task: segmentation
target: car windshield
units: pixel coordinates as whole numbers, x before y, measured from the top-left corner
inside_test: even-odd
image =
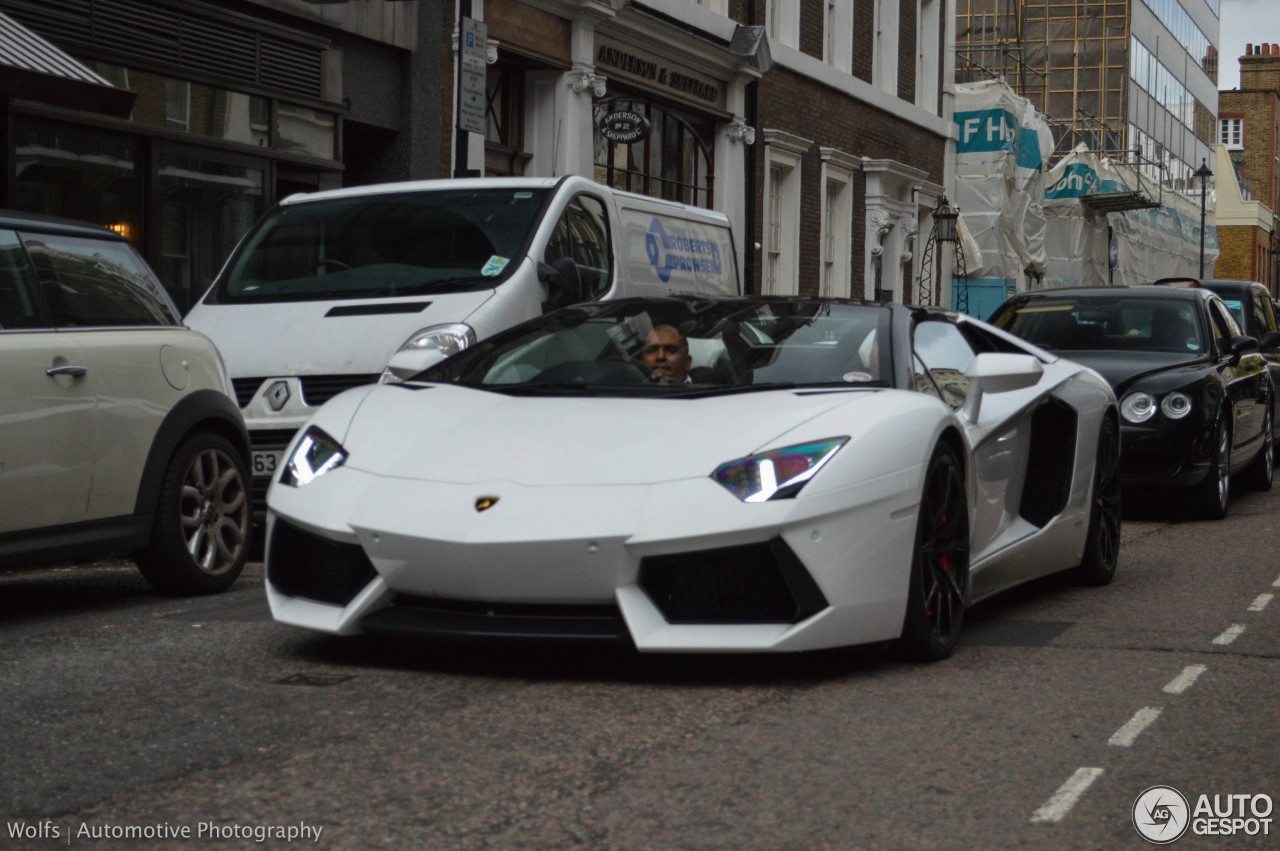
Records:
[[[415,380],[450,382],[508,393],[565,394],[579,393],[696,395],[783,387],[832,386],[843,388],[887,386],[891,369],[888,344],[890,311],[887,307],[804,299],[782,300],[628,299],[566,308],[502,333],[420,374]]]
[[[1102,297],[1065,297],[1026,299],[1009,305],[992,319],[993,324],[1047,350],[1058,352],[1085,351],[1149,351],[1199,355],[1207,350],[1200,326],[1196,319],[1195,305],[1187,300],[1146,298]]]
[[[228,302],[257,302],[365,298],[427,294],[494,287],[514,271],[543,209],[549,189],[502,189],[389,192],[280,205],[253,231],[219,284],[218,298]]]

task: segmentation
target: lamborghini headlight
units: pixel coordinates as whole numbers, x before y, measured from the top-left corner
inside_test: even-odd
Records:
[[[306,485],[328,472],[342,465],[347,458],[347,453],[336,440],[318,428],[309,427],[295,447],[284,467],[279,480],[281,484],[296,487]]]
[[[742,501],[751,503],[794,497],[808,480],[813,477],[848,440],[847,435],[782,448],[728,462],[720,465],[710,476]]]

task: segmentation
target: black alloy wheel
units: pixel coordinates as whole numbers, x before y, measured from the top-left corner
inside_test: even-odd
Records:
[[[1212,438],[1210,467],[1204,480],[1192,489],[1192,505],[1203,519],[1214,520],[1223,519],[1227,514],[1230,495],[1230,453],[1231,439],[1226,412],[1221,411],[1216,421]]]
[[[1120,434],[1115,420],[1106,415],[1101,426],[1096,452],[1095,472],[1091,497],[1089,522],[1082,561],[1076,570],[1077,578],[1082,584],[1100,586],[1108,584],[1114,577],[1119,557],[1122,513],[1122,491],[1120,469]]]
[[[1274,430],[1273,413],[1269,399],[1264,417],[1264,423],[1260,438],[1262,444],[1247,472],[1249,485],[1260,491],[1270,491],[1274,480]]]
[[[960,632],[968,596],[969,562],[969,516],[963,469],[955,449],[944,441],[937,446],[927,468],[917,523],[907,604],[901,639],[901,647],[909,657],[919,661],[936,661],[951,655]]]

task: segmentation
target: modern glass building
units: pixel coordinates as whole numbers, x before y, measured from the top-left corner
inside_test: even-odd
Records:
[[[1219,0],[957,0],[958,81],[1001,77],[1050,118],[1058,156],[1083,143],[1091,150],[1143,168],[1144,173],[1181,192],[1200,188],[1191,177],[1204,160],[1213,161],[1217,107],[1217,46],[1219,42]]]

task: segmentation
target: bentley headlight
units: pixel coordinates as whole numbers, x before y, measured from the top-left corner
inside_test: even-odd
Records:
[[[721,465],[711,474],[712,478],[744,502],[757,502],[794,497],[800,490],[848,440],[846,435],[782,448],[728,462]]]
[[[1122,416],[1131,423],[1142,423],[1154,416],[1158,408],[1155,398],[1150,394],[1143,392],[1137,392],[1128,394],[1122,402],[1120,408]]]
[[[1160,409],[1170,419],[1181,419],[1191,412],[1192,405],[1191,400],[1186,394],[1175,391],[1165,396],[1161,402]]]
[[[299,441],[285,464],[279,480],[281,484],[296,487],[306,485],[328,472],[342,465],[347,458],[347,454],[337,441],[318,428],[310,427]]]

